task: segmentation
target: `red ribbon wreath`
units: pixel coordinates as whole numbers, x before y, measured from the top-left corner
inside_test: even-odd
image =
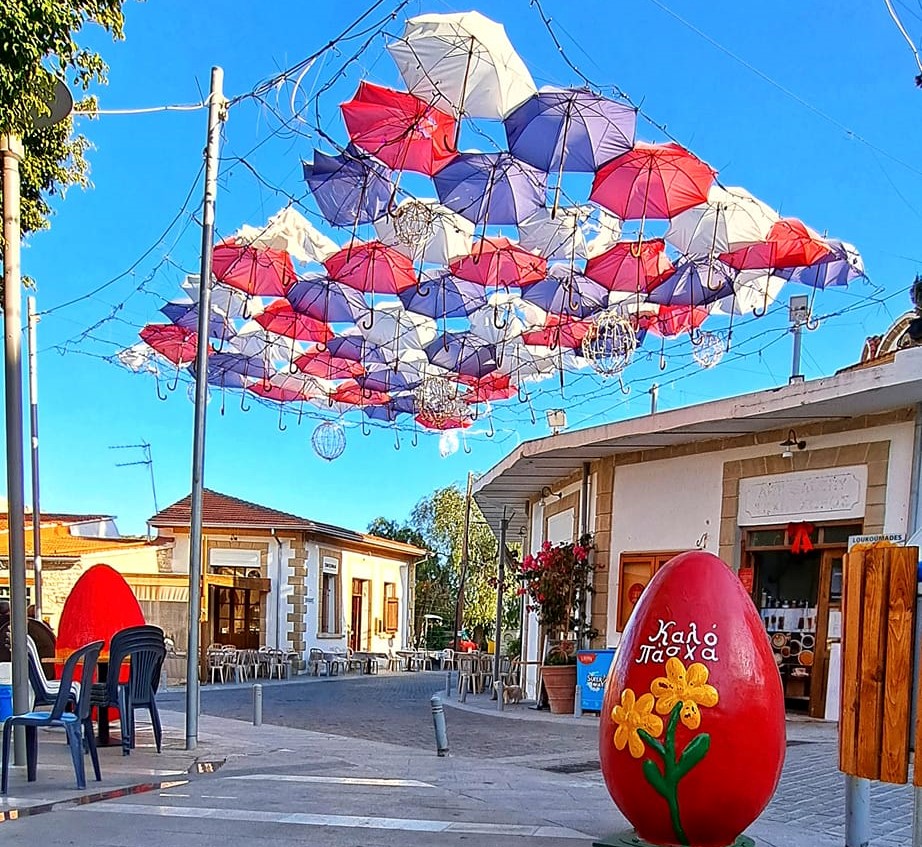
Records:
[[[791,546],[790,547],[792,553],[798,554],[807,553],[813,550],[813,544],[811,538],[814,528],[813,524],[806,522],[800,522],[796,523],[790,523],[787,528],[787,533],[790,539]]]

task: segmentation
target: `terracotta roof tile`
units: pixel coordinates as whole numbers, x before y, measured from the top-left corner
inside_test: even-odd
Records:
[[[133,547],[141,548],[151,544],[146,539],[134,537],[120,538],[104,538],[84,537],[71,535],[66,525],[41,526],[41,555],[46,558],[76,558],[85,553],[95,553],[111,550],[121,550]],[[7,529],[1,529],[0,534],[0,559],[7,559],[9,554],[9,534]],[[33,537],[31,532],[26,532],[25,543],[27,558],[33,555]]]

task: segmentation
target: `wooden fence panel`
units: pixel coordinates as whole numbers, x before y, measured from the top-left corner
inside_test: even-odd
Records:
[[[914,548],[892,548],[888,551],[890,560],[889,593],[887,616],[887,635],[882,742],[881,780],[904,785],[908,778],[913,642],[913,628],[917,574],[917,558]]]
[[[862,599],[864,580],[864,558],[862,554],[846,554],[843,561],[843,594],[842,673],[839,730],[839,767],[842,772],[854,775],[857,771],[857,748],[859,701],[860,645],[863,606]]]
[[[886,634],[886,615],[889,561],[886,549],[872,549],[865,554],[864,571],[864,614],[860,645],[858,727],[857,776],[869,779],[878,779],[880,775]]]

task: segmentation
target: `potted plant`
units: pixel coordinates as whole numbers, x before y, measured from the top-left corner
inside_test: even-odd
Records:
[[[546,655],[542,667],[542,679],[553,714],[571,714],[574,709],[576,682],[576,647],[580,641],[595,634],[585,617],[584,610],[592,590],[591,582],[594,566],[591,561],[592,539],[587,533],[575,543],[569,542],[556,545],[545,542],[537,554],[526,556],[518,568],[517,576],[522,584],[517,593],[528,597],[527,610],[535,611],[551,646]]]

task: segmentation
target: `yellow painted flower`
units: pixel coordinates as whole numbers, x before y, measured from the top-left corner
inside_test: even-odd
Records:
[[[612,719],[617,725],[614,737],[614,744],[617,750],[623,750],[626,745],[634,758],[640,758],[644,753],[644,745],[638,733],[641,729],[657,738],[663,731],[663,720],[653,713],[654,703],[653,695],[648,693],[641,696],[638,701],[632,689],[625,689],[621,696],[621,704],[612,709]]]
[[[693,730],[699,728],[701,717],[699,707],[714,707],[718,702],[718,691],[714,686],[707,684],[709,672],[706,666],[700,663],[693,663],[686,670],[681,660],[674,657],[667,660],[665,666],[666,676],[654,679],[651,685],[651,691],[656,700],[656,712],[661,715],[669,714],[677,702],[682,702],[681,721],[686,727]]]

